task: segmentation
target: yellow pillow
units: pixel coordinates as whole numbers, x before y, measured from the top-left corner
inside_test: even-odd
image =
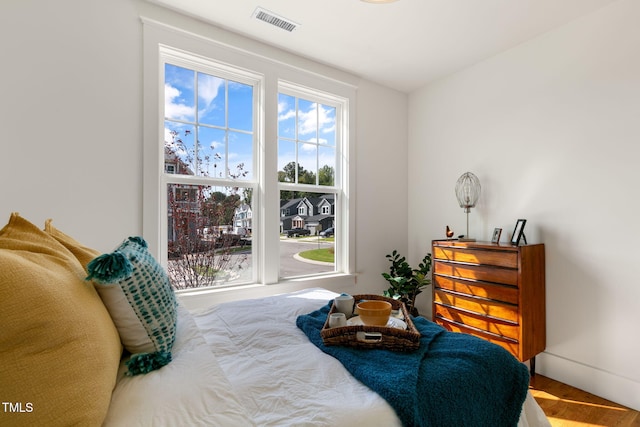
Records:
[[[72,253],[80,263],[85,270],[88,263],[93,259],[101,254],[99,251],[85,246],[80,243],[73,238],[54,227],[52,219],[47,219],[45,223],[44,231],[60,243]]]
[[[50,235],[13,212],[7,225],[0,230],[0,386],[3,407],[0,419],[3,426],[31,426],[35,425],[62,426],[74,425],[99,426],[105,418],[116,379],[122,349],[117,331],[107,311],[92,284],[84,280],[86,274],[84,268],[71,252]]]

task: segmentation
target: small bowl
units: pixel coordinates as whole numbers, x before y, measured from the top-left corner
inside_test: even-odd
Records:
[[[364,301],[357,304],[358,313],[363,324],[374,326],[386,326],[389,320],[392,307],[389,302],[377,300],[370,300],[368,301]]]

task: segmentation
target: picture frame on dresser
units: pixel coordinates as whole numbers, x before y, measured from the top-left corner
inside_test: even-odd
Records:
[[[500,228],[494,228],[493,234],[492,238],[491,243],[499,243],[499,242],[501,235],[502,229]]]
[[[516,246],[519,245],[521,239],[524,237],[524,240],[525,245],[526,243],[526,236],[525,238],[524,235],[524,228],[527,220],[525,219],[518,219],[515,226],[511,239],[511,244]]]

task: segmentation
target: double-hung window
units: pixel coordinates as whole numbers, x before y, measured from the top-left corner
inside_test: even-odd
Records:
[[[162,235],[166,243],[168,273],[175,289],[188,289],[256,281],[251,251],[251,226],[240,220],[247,209],[251,209],[252,195],[257,187],[254,164],[257,141],[254,133],[257,107],[260,103],[260,76],[238,70],[163,48],[162,55],[164,76],[163,97],[163,137],[160,143],[164,152],[165,173],[161,180],[161,186],[166,194],[166,216],[163,221]]]
[[[157,23],[145,24],[145,96],[144,234],[153,250],[166,268],[175,290],[188,290],[250,284],[270,284],[290,280],[347,277],[354,271],[353,236],[353,202],[349,192],[349,116],[355,100],[355,88],[344,84],[226,47],[205,39],[156,28]],[[335,233],[327,237],[320,232],[333,227]]]
[[[278,175],[281,204],[297,206],[297,215],[281,217],[281,228],[286,229],[288,225],[309,230],[310,238],[305,237],[301,242],[294,244],[288,241],[281,241],[281,255],[304,249],[305,244],[314,243],[314,249],[302,252],[319,256],[308,255],[318,262],[313,263],[293,262],[286,256],[280,257],[280,277],[294,277],[298,275],[329,273],[337,271],[341,248],[335,245],[335,239],[341,239],[340,232],[335,237],[325,238],[320,237],[321,231],[333,227],[342,220],[340,206],[344,199],[341,182],[343,165],[338,162],[339,155],[342,151],[342,134],[343,114],[345,106],[344,100],[314,91],[304,89],[294,85],[281,83],[278,98]]]

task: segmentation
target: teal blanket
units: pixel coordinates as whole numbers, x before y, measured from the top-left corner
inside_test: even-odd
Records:
[[[441,427],[445,426],[486,427],[516,426],[528,390],[529,378],[528,369],[503,348],[473,336],[450,332],[423,317],[413,318],[414,324],[421,334],[421,345],[415,352],[402,353],[379,349],[361,349],[337,346],[324,346],[320,333],[330,308],[330,303],[319,310],[297,318],[297,325],[318,348],[339,360],[352,375],[380,395],[393,407],[404,426],[422,426]]]

